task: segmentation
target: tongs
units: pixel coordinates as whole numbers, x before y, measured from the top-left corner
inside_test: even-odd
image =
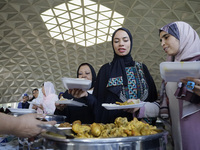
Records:
[[[67,139],[73,139],[74,137],[74,136],[67,134],[65,130],[61,130],[54,126],[50,124],[41,124],[37,126],[48,131],[61,135],[65,136]]]

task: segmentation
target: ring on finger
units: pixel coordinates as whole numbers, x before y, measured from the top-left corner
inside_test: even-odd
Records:
[[[189,91],[190,90],[194,89],[195,84],[196,83],[192,81],[188,81],[186,87]]]

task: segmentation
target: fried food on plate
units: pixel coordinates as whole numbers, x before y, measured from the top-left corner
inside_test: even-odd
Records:
[[[121,105],[129,105],[136,104],[140,103],[140,99],[130,99],[124,102],[116,102],[116,104]]]

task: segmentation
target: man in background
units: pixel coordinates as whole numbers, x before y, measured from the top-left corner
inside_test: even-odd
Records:
[[[22,95],[22,102],[21,100],[18,104],[18,108],[27,109],[29,108],[29,103],[28,102],[29,98],[28,93],[27,95],[26,93]]]
[[[37,110],[38,106],[40,106],[41,103],[42,105],[43,100],[43,96],[42,89],[41,88],[37,89],[38,88],[34,89],[33,88],[32,94],[34,98],[30,104],[29,109],[33,109]]]

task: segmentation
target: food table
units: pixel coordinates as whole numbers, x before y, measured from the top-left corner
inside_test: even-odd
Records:
[[[28,140],[26,137],[25,139],[16,137],[11,135],[5,135],[0,137],[0,150],[16,150],[33,149],[53,149],[52,145],[55,141],[55,139],[53,139],[51,140],[50,138],[45,141],[41,136],[39,136],[31,142],[28,142]],[[88,146],[90,146],[95,143],[102,142],[106,145],[108,146],[110,141],[111,145],[113,145],[113,141],[114,142],[116,146],[116,139],[106,139],[106,141],[102,139],[101,140],[91,141],[87,139],[83,140],[76,139],[74,140],[64,140],[64,143],[61,139],[62,144],[61,142],[62,147],[64,145],[66,146],[68,142],[68,141],[74,143],[78,142],[79,144],[78,146],[80,146],[80,143],[85,144]],[[118,138],[119,141],[118,142],[122,144],[122,143],[125,143],[125,146],[129,147],[130,149],[130,145],[126,144],[127,142],[130,143],[131,139],[123,138]],[[171,147],[170,143],[169,142],[166,146],[167,148],[165,149],[169,150],[171,149],[167,147]],[[157,136],[162,137],[160,136],[162,135],[157,135],[152,137],[156,140]],[[132,137],[132,141],[133,140],[138,138]],[[4,142],[1,141],[6,138],[6,141]],[[143,139],[143,141],[147,140],[147,138],[145,139]],[[124,145],[124,144],[119,146],[123,147]],[[44,143],[44,147],[42,146]],[[161,124],[160,121],[159,124]],[[100,145],[101,146],[104,144]]]
[[[0,150],[18,150],[35,149],[44,149],[44,147],[42,147],[43,138],[40,136],[39,136],[32,138],[19,138],[15,136],[11,135],[0,135]],[[29,109],[23,109],[11,108],[6,109],[9,110],[6,114],[9,114],[15,116],[15,117],[29,113],[35,113],[35,110]],[[60,123],[65,122],[65,120],[66,116],[50,115],[46,115],[45,118],[46,121],[50,121],[54,120],[58,122],[56,123]],[[4,110],[3,112],[5,113]]]
[[[45,138],[44,144],[45,148],[49,148],[65,150],[96,150],[120,150],[124,149],[131,150],[166,150],[168,132],[164,130],[156,128],[156,127],[140,121],[136,118],[130,121],[128,121],[126,117],[117,117],[113,123],[101,124],[103,123],[94,123],[89,125],[85,124],[80,124],[82,123],[78,120],[72,123],[72,129],[66,130],[62,130],[68,135],[73,135],[74,138],[66,138],[66,135],[61,134],[52,129],[49,130],[41,135]]]
[[[62,140],[53,138],[52,137],[48,137],[48,135],[44,136],[41,135],[32,139],[22,138],[16,138],[18,137],[10,136],[6,135],[2,137],[0,143],[1,141],[0,149],[10,149],[12,150],[17,149],[21,150],[28,149],[53,149],[53,146],[57,145],[57,147],[64,149],[71,149],[76,148],[76,149],[81,147],[82,148],[88,149],[89,148],[94,149],[102,147],[103,149],[108,147],[113,150],[116,150],[116,148],[124,148],[133,149],[137,147],[145,147],[145,150],[149,147],[152,147],[152,143],[154,143],[153,148],[159,148],[165,150],[166,146],[166,141],[164,137],[167,133],[165,132],[154,135],[144,136],[120,137],[116,138],[92,139],[66,139]],[[55,115],[48,117],[51,120]],[[103,144],[98,144],[101,143]],[[114,143],[114,148],[113,146]]]

